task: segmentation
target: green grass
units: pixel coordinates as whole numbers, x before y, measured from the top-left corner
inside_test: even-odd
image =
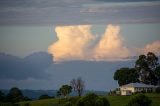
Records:
[[[73,102],[77,101],[77,98],[76,97],[72,97],[72,98],[65,99],[61,99],[59,102],[59,99],[52,99],[40,100],[25,102],[18,103],[22,105],[20,106],[25,106],[26,102],[27,103],[31,104],[28,106],[60,106],[59,103],[60,102],[61,104],[66,102],[69,101],[75,101]],[[132,96],[107,96],[107,100],[108,99],[111,106],[124,106],[128,103]],[[149,93],[144,95],[148,96],[152,101],[152,106],[160,106],[160,94]]]
[[[20,102],[20,104],[19,102],[20,106],[25,106],[26,102],[27,103],[31,104],[28,106],[58,106],[58,99],[47,99],[43,100],[38,100],[25,102]]]
[[[125,106],[128,102],[130,100],[131,96],[107,96],[107,98],[110,104],[110,106]]]
[[[132,97],[133,96],[107,96],[107,97],[109,101],[111,106],[125,106],[129,101]],[[144,94],[147,96],[152,100],[152,106],[160,106],[160,94],[150,93]]]

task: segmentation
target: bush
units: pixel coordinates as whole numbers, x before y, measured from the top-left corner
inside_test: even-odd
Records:
[[[129,102],[126,106],[151,106],[152,101],[146,96],[143,94],[138,94],[134,96]]]
[[[77,101],[77,106],[95,106],[95,102],[98,97],[97,95],[93,93],[90,93],[85,96],[79,99],[78,103]]]
[[[39,100],[44,99],[49,99],[53,97],[51,97],[46,94],[42,95],[39,97]]]
[[[109,102],[108,102],[107,98],[103,97],[99,97],[95,94],[93,93],[89,93],[91,94],[88,94],[80,99],[79,100],[77,103],[77,106],[110,106]]]
[[[100,97],[96,100],[95,105],[96,106],[110,106],[109,102],[108,102],[107,98],[103,97]]]

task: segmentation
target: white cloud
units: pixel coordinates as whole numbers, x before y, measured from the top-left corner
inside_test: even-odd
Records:
[[[156,55],[160,55],[160,40],[158,40],[150,44],[148,44],[142,49],[141,50],[142,53],[147,54],[148,52],[152,52],[156,54]]]
[[[128,57],[130,54],[128,49],[123,45],[123,41],[121,36],[119,34],[120,28],[119,26],[109,25],[107,26],[106,31],[100,40],[96,43],[94,42],[98,40],[98,38],[94,36],[91,32],[91,25],[79,25],[77,26],[60,26],[55,28],[55,33],[56,31],[58,40],[51,45],[50,45],[49,49],[49,53],[51,53],[54,57],[54,61],[58,61],[75,60],[97,60],[95,61],[104,60],[115,60]]]
[[[55,31],[57,34],[58,40],[49,47],[49,52],[54,56],[54,60],[56,61],[67,60],[81,60],[86,59],[87,55],[87,53],[85,52],[89,45],[89,41],[90,43],[94,38],[90,31],[91,27],[90,25],[80,25],[78,26],[69,26],[57,27],[56,26]]]
[[[95,49],[95,54],[94,56],[96,60],[100,60],[115,59],[125,58],[129,56],[130,55],[129,51],[123,44],[123,40],[121,36],[119,35],[120,27],[118,26],[108,25],[104,34],[97,45]]]

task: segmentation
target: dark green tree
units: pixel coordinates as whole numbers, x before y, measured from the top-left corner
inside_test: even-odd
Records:
[[[26,97],[24,97],[20,89],[15,87],[13,87],[13,89],[12,87],[7,95],[6,100],[6,101],[14,103],[17,102],[23,101],[27,101],[32,100],[30,98]]]
[[[155,72],[154,73],[157,79],[157,82],[159,86],[160,84],[160,66],[158,66],[155,70]]]
[[[72,87],[68,85],[62,85],[60,89],[59,90],[60,94],[64,96],[65,98],[70,92],[71,94],[72,88]]]
[[[158,58],[154,53],[150,52],[149,51],[147,55],[140,55],[138,59],[136,60],[135,64],[135,68],[122,68],[118,70],[114,73],[114,80],[117,80],[119,85],[122,85],[127,84],[133,82],[131,83],[137,82],[141,82],[147,84],[155,85],[159,84],[160,86],[160,66],[158,62]]]
[[[135,64],[135,67],[139,75],[139,77],[140,81],[146,84],[147,84],[157,85],[158,81],[157,83],[158,79],[157,81],[157,75],[155,74],[155,70],[156,70],[159,64],[158,62],[158,58],[154,53],[150,52],[147,52],[149,53],[145,56],[146,55],[140,55]]]
[[[114,73],[114,80],[117,80],[119,85],[122,86],[120,85],[125,85],[125,84],[138,82],[139,81],[138,77],[139,79],[139,76],[137,72],[134,68],[122,68],[118,70]]]
[[[12,88],[11,88],[7,96],[7,100],[11,102],[16,102],[23,101],[23,95],[20,89],[19,89],[15,87],[14,87]]]
[[[129,102],[126,106],[151,106],[152,102],[152,100],[151,100],[146,96],[143,94],[138,94],[134,96]]]
[[[81,96],[83,92],[84,88],[85,87],[84,82],[81,77],[80,77],[76,79],[72,79],[70,83],[70,84],[72,87],[74,91],[78,93],[78,96]]]

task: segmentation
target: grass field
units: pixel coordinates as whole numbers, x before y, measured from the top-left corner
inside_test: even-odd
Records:
[[[20,105],[22,106],[26,106],[28,105],[24,105],[27,103],[31,104],[29,106],[60,106],[59,103],[60,100],[60,103],[64,103],[68,101],[68,100],[71,101],[69,100],[74,100],[74,102],[78,99],[75,99],[75,96],[74,98],[70,98],[66,100],[67,99],[60,99],[62,100],[56,99],[52,99],[40,100],[25,102],[21,102]],[[124,106],[128,103],[132,96],[106,96],[109,101],[110,105],[113,106]],[[152,106],[160,106],[160,94],[157,94],[149,93],[144,95],[148,96],[152,101]]]

